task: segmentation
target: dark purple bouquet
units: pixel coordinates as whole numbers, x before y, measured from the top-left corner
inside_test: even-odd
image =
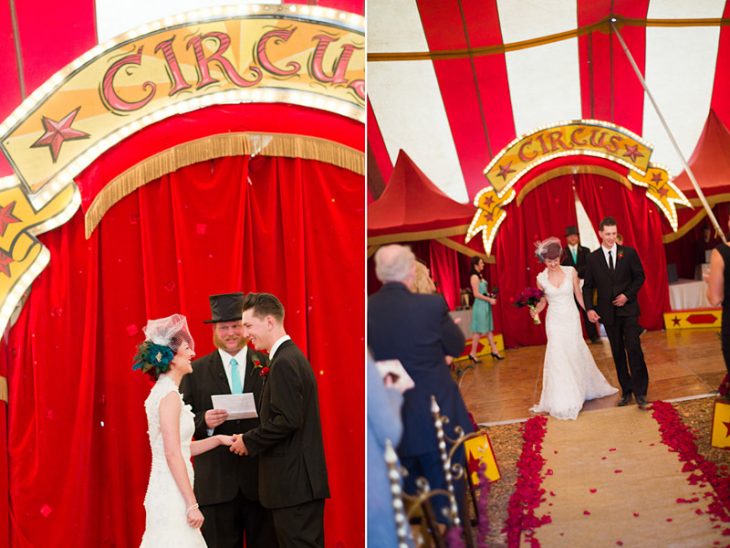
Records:
[[[528,287],[522,291],[515,301],[515,306],[522,308],[523,307],[528,307],[531,311],[535,311],[537,305],[544,296],[544,292],[538,288],[532,287]],[[539,325],[541,322],[539,316],[535,315],[533,318],[535,325]]]

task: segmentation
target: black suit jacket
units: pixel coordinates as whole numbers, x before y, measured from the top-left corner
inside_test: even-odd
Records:
[[[202,505],[216,504],[233,500],[240,490],[248,500],[258,500],[258,464],[256,459],[243,459],[233,453],[224,445],[194,457],[195,478],[194,489],[198,503]],[[193,372],[182,379],[180,389],[185,403],[191,405],[195,418],[195,439],[203,439],[209,437],[204,417],[206,411],[213,408],[211,395],[231,393],[220,354],[217,350],[193,362]],[[249,348],[247,352],[245,377],[243,379],[243,392],[253,392],[256,403],[260,402],[263,380],[259,370],[255,369],[253,359],[257,359],[263,367],[268,364],[267,358]],[[259,425],[259,418],[240,420],[229,420],[215,428],[213,434],[222,434],[229,435],[243,433]]]
[[[612,325],[616,317],[638,316],[640,312],[638,301],[638,292],[645,280],[645,276],[643,268],[637,253],[632,247],[617,246],[615,267],[613,272],[610,271],[601,247],[590,254],[584,278],[583,295],[587,310],[596,309],[604,325]],[[622,293],[629,299],[623,307],[617,307],[612,304],[613,299]],[[597,289],[597,304],[593,306],[593,289]]]
[[[564,249],[565,256],[561,262],[562,266],[570,266],[575,268],[578,274],[578,277],[582,279],[585,277],[585,272],[590,251],[587,247],[579,245],[577,253],[577,261],[574,261],[570,248],[566,245]]]
[[[244,434],[244,442],[250,455],[258,455],[259,473],[259,494],[262,505],[267,508],[284,508],[330,497],[320,419],[316,379],[313,371],[305,356],[291,340],[286,340],[275,352],[263,390],[260,415],[261,423],[258,427]]]
[[[431,412],[431,395],[435,395],[442,414],[448,416],[450,421],[445,427],[448,434],[453,437],[453,428],[458,425],[468,432],[473,430],[463,399],[445,361],[445,355],[459,356],[464,349],[465,341],[463,333],[450,317],[446,303],[440,295],[424,295],[411,293],[402,283],[387,283],[376,293],[370,296],[368,302],[368,345],[375,360],[399,359],[415,384],[414,388],[405,392],[402,411],[403,435],[398,450],[403,458],[437,451],[436,433]]]

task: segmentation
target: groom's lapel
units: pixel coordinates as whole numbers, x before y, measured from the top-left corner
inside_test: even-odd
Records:
[[[597,250],[599,262],[604,273],[611,278],[613,277],[613,274],[609,268],[602,247],[598,247],[600,248]]]

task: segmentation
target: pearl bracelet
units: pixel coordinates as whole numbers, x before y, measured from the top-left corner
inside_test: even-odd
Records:
[[[200,504],[196,503],[187,508],[186,513],[187,516],[191,510],[198,509]]]

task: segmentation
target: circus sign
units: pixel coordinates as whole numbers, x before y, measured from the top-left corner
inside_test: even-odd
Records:
[[[662,167],[649,161],[654,149],[640,137],[624,128],[610,123],[594,120],[583,120],[564,123],[540,129],[516,139],[495,156],[484,170],[484,174],[490,184],[475,195],[473,203],[477,210],[467,233],[467,242],[481,231],[485,252],[489,255],[499,227],[508,214],[504,208],[516,197],[515,185],[535,167],[557,158],[573,156],[589,156],[606,159],[628,170],[628,174],[621,175],[630,183],[646,188],[646,196],[656,204],[668,220],[673,230],[677,230],[678,221],[676,209],[677,204],[692,207],[684,194],[673,184],[669,173]]]
[[[48,201],[56,191],[66,185],[98,155],[141,128],[169,116],[214,104],[249,102],[287,102],[331,111],[364,122],[364,32],[363,17],[331,9],[289,5],[279,6],[261,5],[201,10],[146,26],[102,46],[98,46],[57,74],[23,103],[0,128],[2,150],[10,161],[19,180],[34,194],[51,181],[58,182],[40,202]]]

